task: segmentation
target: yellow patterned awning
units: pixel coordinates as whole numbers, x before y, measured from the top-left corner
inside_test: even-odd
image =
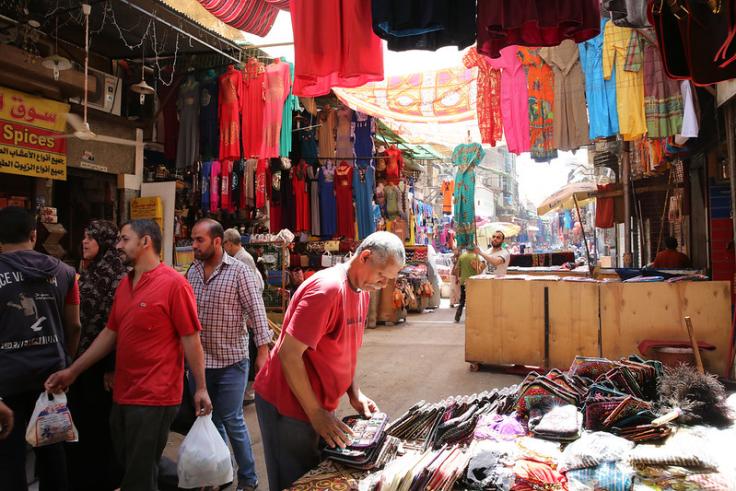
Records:
[[[378,118],[410,123],[453,123],[473,120],[476,116],[476,96],[473,83],[476,78],[476,71],[458,67],[413,74],[387,77],[384,81],[371,83],[357,88],[333,88],[334,92],[341,101],[352,109]]]

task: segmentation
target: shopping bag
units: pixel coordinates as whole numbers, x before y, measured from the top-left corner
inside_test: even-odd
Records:
[[[206,486],[218,486],[226,484],[233,480],[233,469],[229,450],[227,445],[213,423],[211,414],[198,417],[179,448],[177,470],[180,488],[198,488]]]
[[[33,448],[63,442],[78,442],[78,433],[67,405],[67,399],[65,393],[55,394],[43,391],[38,398],[33,412],[26,430],[26,440]]]
[[[328,268],[333,266],[333,258],[332,254],[328,251],[324,251],[326,252],[321,256],[321,266],[325,268]]]

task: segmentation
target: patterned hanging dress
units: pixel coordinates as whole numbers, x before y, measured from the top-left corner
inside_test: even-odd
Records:
[[[475,243],[475,210],[474,206],[475,182],[475,167],[481,163],[485,156],[485,151],[479,143],[459,144],[453,151],[452,160],[457,169],[455,180],[454,201],[454,219],[458,247],[463,247]]]

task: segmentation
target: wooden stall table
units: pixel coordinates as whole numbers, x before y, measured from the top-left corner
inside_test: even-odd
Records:
[[[574,356],[602,356],[614,359],[638,353],[638,344],[645,339],[688,340],[682,318],[691,316],[699,341],[717,346],[715,351],[703,354],[704,367],[713,373],[726,374],[731,335],[730,286],[728,282],[692,281],[673,283],[594,283],[567,281],[504,279],[481,275],[470,278],[467,283],[465,357],[474,370],[480,365],[520,366],[567,369]]]

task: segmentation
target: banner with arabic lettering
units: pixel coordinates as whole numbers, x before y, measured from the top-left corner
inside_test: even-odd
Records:
[[[67,164],[66,147],[66,139],[61,138],[66,126],[66,115],[69,110],[69,105],[33,96],[2,87],[0,87],[0,172],[66,181]]]

